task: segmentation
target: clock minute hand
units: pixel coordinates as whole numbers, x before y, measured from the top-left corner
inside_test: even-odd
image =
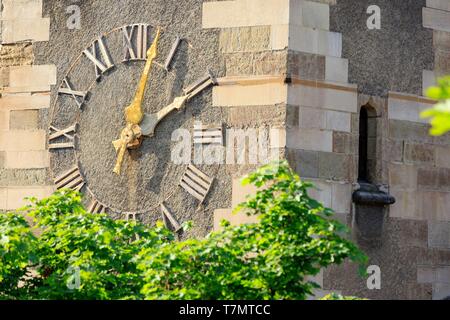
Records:
[[[145,114],[143,119],[140,125],[141,130],[143,135],[146,136],[152,137],[159,122],[163,119],[173,111],[175,110],[179,110],[184,107],[185,103],[188,99],[190,95],[186,95],[175,98],[173,102],[169,105],[160,110],[159,112],[151,114]]]
[[[171,104],[160,110],[159,112],[151,114],[145,114],[140,126],[143,135],[146,136],[152,137],[159,122],[174,110],[179,110],[184,107],[185,103],[191,99],[210,86],[217,84],[216,80],[210,71],[208,71],[207,75],[188,87],[184,92],[184,95],[176,98],[174,100]]]
[[[125,109],[125,116],[127,124],[134,124],[138,125],[142,120],[144,116],[142,109],[142,104],[149,75],[153,61],[157,55],[157,47],[160,36],[160,28],[158,28],[156,36],[151,46],[147,52],[147,59],[142,76],[141,77],[133,102]]]

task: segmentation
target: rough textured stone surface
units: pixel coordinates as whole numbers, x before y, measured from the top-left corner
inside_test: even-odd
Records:
[[[247,53],[249,52],[240,53],[227,54],[225,58],[226,70],[226,76],[232,76],[257,75],[286,75],[286,67],[287,53],[284,51],[277,51],[273,52],[269,51],[262,51],[264,52]]]
[[[343,52],[342,57],[349,59],[349,83],[358,83],[360,92],[377,95],[386,95],[388,90],[422,95],[422,70],[433,70],[433,61],[434,55],[432,46],[433,34],[432,29],[424,29],[422,23],[422,8],[426,6],[426,0],[339,0],[336,6],[330,6],[331,23],[330,30],[343,33]],[[369,30],[366,25],[368,16],[366,10],[371,5],[378,5],[381,9],[381,30]]]
[[[32,64],[33,60],[33,47],[31,43],[19,43],[21,44],[1,45],[0,48],[0,68],[4,67],[28,65]]]
[[[378,265],[381,270],[381,290],[369,290],[366,283],[367,279],[358,275],[357,265],[346,263],[344,265],[327,269],[324,275],[324,289],[342,290],[343,294],[376,299],[431,299],[432,289],[431,284],[417,284],[417,266],[449,262],[450,255],[440,256],[440,252],[432,252],[427,250],[427,223],[415,221],[394,219],[390,218],[385,225],[382,244],[377,245],[372,242],[359,241],[360,248],[369,256],[369,265]]]
[[[289,52],[288,63],[288,74],[291,76],[296,76],[304,79],[321,80],[325,80],[325,56],[315,54],[299,52]]]
[[[220,47],[220,51],[225,53],[236,52],[249,52],[266,50],[270,50],[270,37],[271,31],[269,26],[262,26],[260,27],[229,28],[221,31],[220,36],[219,43]]]

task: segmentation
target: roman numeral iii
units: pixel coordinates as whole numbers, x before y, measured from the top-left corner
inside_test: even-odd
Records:
[[[124,47],[124,57],[123,62],[141,60],[146,60],[146,55],[148,48],[148,32],[149,24],[132,24],[122,28]]]
[[[75,165],[75,166],[70,169],[59,176],[55,179],[54,180],[55,185],[58,190],[68,188],[66,189],[71,189],[76,191],[80,191],[84,185],[85,183],[83,178],[79,170],[78,166]]]
[[[211,186],[213,182],[213,178],[209,177],[197,168],[194,165],[190,164],[187,169],[181,180],[179,185],[186,191],[194,197],[199,200],[201,205],[203,203],[210,190]]]
[[[58,149],[75,148],[75,134],[77,130],[78,125],[76,124],[64,129],[59,129],[53,126],[50,126],[49,131],[49,141],[48,148],[51,149]],[[58,140],[63,137],[65,137],[67,142],[55,142]]]

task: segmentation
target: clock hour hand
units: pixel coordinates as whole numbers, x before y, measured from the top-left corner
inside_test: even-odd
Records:
[[[182,109],[187,101],[193,98],[211,85],[215,85],[216,81],[214,77],[210,71],[208,71],[207,75],[186,88],[184,91],[184,95],[176,98],[174,100],[171,104],[160,110],[159,112],[151,114],[145,114],[143,119],[139,126],[140,126],[143,135],[146,136],[152,137],[159,122],[173,111]]]

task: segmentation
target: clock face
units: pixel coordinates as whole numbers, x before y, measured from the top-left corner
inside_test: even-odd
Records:
[[[220,108],[212,108],[210,101],[211,89],[215,84],[214,73],[205,66],[201,70],[197,65],[190,71],[190,62],[200,49],[187,37],[158,27],[143,23],[134,23],[118,27],[100,34],[83,48],[61,78],[54,105],[51,110],[48,143],[51,154],[51,169],[57,189],[68,188],[83,191],[88,209],[94,213],[107,213],[116,218],[136,219],[146,223],[152,223],[157,220],[164,220],[170,229],[178,231],[185,220],[194,220],[197,228],[208,229],[211,223],[211,210],[204,210],[210,206],[211,195],[218,187],[218,172],[220,168],[217,164],[206,165],[194,159],[194,149],[214,145],[218,148],[223,148],[223,132],[224,116]],[[180,145],[184,146],[183,152],[192,156],[181,161],[176,157],[180,150]],[[181,137],[189,138],[189,144],[181,144]]]

